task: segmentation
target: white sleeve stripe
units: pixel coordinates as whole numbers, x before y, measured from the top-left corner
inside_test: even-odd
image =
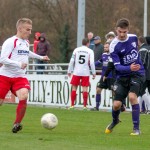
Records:
[[[120,62],[119,62],[115,63],[113,64],[116,65],[120,64]]]

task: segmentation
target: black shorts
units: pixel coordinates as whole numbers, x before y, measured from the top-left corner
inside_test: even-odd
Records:
[[[114,85],[115,79],[113,78],[106,78],[104,82],[102,76],[100,80],[97,84],[97,87],[103,89],[107,89],[112,90]]]
[[[140,92],[139,96],[143,96],[146,92],[146,88],[147,88],[149,93],[150,93],[150,80],[146,80],[142,86],[140,90]]]
[[[118,79],[116,81],[114,85],[114,89],[113,89],[115,93],[114,100],[118,100],[121,101],[127,97],[129,92],[131,92],[135,93],[138,97],[140,93],[140,89],[141,89],[143,84],[145,81],[145,77],[143,76],[131,76],[129,77],[121,77]]]

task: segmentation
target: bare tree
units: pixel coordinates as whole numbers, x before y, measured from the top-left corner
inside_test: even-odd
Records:
[[[68,59],[72,51],[76,46],[77,36],[77,12],[78,0],[18,0],[1,0],[0,11],[0,46],[6,38],[16,33],[15,26],[16,22],[19,18],[24,17],[28,17],[32,19],[33,23],[33,27],[32,34],[30,38],[30,42],[32,43],[34,38],[34,33],[38,31],[41,32],[45,32],[52,46],[51,62],[60,62]],[[139,35],[143,35],[143,23],[144,1],[140,0],[86,0],[85,32],[93,31],[95,35],[100,35],[102,39],[102,42],[106,42],[104,37],[106,33],[112,30],[115,31],[115,25],[116,21],[120,18],[125,17],[129,19],[131,23],[131,27],[130,32],[135,33]],[[148,1],[148,17],[150,17],[150,1]],[[58,59],[65,54],[64,59]],[[148,26],[150,26],[150,20],[148,18]],[[150,33],[150,29],[148,28],[148,35]],[[64,48],[65,44],[67,47],[66,49]],[[63,52],[63,48],[65,49]]]

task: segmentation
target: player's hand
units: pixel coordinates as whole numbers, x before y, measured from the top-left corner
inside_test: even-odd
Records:
[[[43,56],[43,59],[41,60],[49,61],[51,59],[47,56]]]
[[[107,77],[105,76],[103,76],[103,83],[105,81]]]
[[[68,73],[68,76],[71,77],[71,73]]]
[[[27,63],[21,63],[21,69],[25,69],[27,67]]]
[[[139,70],[141,66],[138,64],[132,63],[130,66],[131,71],[138,71]]]
[[[97,74],[93,74],[92,80],[93,79],[95,79],[96,75]]]

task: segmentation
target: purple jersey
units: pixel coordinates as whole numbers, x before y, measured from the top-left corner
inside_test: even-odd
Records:
[[[110,59],[110,53],[103,53],[101,57],[98,61],[95,62],[95,66],[96,66],[102,63],[102,75],[101,73],[102,77],[103,77],[105,73],[105,72],[107,69],[108,63]],[[112,78],[112,74],[111,71],[107,77],[108,78]]]
[[[138,40],[136,35],[132,34],[127,34],[127,39],[123,41],[118,40],[117,36],[111,43],[110,46],[110,50],[111,56],[112,58],[116,69],[117,77],[125,76],[129,76],[133,74],[134,75],[144,75],[145,72],[144,69],[142,62],[138,53]],[[141,66],[140,70],[136,71],[131,71],[130,66],[133,63],[140,64]]]

